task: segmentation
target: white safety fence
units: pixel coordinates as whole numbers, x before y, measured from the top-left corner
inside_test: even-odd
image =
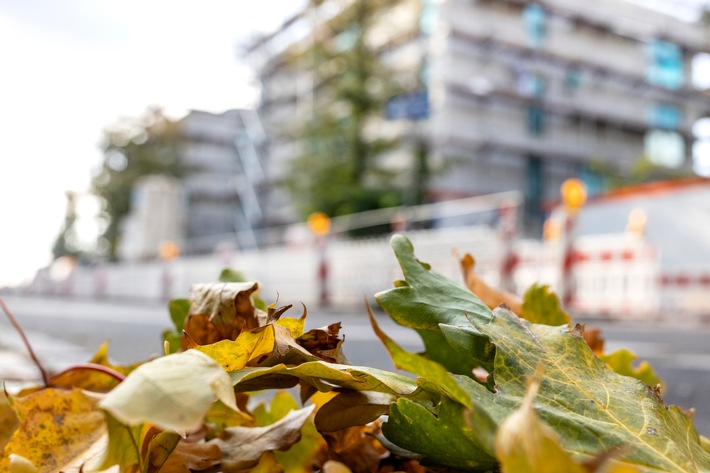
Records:
[[[660,279],[661,289],[661,310],[671,317],[681,314],[699,314],[706,315],[710,314],[710,268],[706,265],[700,265],[696,267],[671,269],[665,272]]]
[[[191,283],[216,281],[222,269],[229,267],[260,283],[262,296],[269,302],[278,298],[282,304],[302,302],[310,306],[320,302],[322,281],[319,276],[322,250],[327,264],[326,290],[329,302],[334,305],[360,304],[378,292],[392,287],[394,281],[402,276],[387,237],[361,240],[332,240],[321,250],[316,244],[269,248],[264,250],[239,252],[229,255],[179,258],[173,261],[107,265],[91,267],[78,267],[66,278],[60,281],[52,281],[47,275],[38,277],[30,289],[34,292],[93,298],[156,300],[188,296]],[[497,232],[489,227],[467,227],[406,232],[415,246],[418,258],[431,264],[435,270],[457,281],[461,281],[459,266],[451,251],[454,247],[462,253],[469,252],[477,255],[477,270],[490,278],[495,278],[500,257]]]
[[[201,257],[184,257],[168,262],[152,262],[75,268],[67,278],[52,281],[47,272],[39,275],[29,290],[35,293],[56,294],[79,297],[139,300],[166,300],[171,297],[186,297],[192,283],[215,281],[223,268],[229,267],[260,283],[262,297],[271,302],[278,297],[281,304],[305,304],[312,307],[322,302],[323,280],[328,302],[336,306],[353,306],[372,299],[377,292],[388,289],[402,276],[387,237],[351,241],[334,238],[322,249],[313,243]],[[701,268],[664,274],[661,270],[659,252],[647,239],[621,234],[577,237],[571,249],[571,264],[567,272],[571,294],[567,308],[576,313],[590,316],[640,318],[686,314],[708,314],[710,307],[710,271]],[[430,264],[434,270],[456,281],[462,282],[458,261],[451,253],[454,248],[461,254],[469,252],[476,258],[476,272],[493,287],[500,285],[507,252],[513,251],[512,265],[509,269],[514,291],[521,295],[532,283],[549,284],[553,290],[559,291],[565,256],[563,245],[531,240],[506,242],[499,230],[486,226],[412,231],[405,233],[414,243],[417,258]],[[326,262],[326,277],[322,280],[321,260]]]
[[[569,276],[571,280],[571,295],[568,308],[574,312],[589,315],[625,317],[648,317],[658,314],[661,300],[660,265],[655,247],[645,239],[626,234],[615,234],[577,237],[571,250]],[[522,241],[515,247],[518,260],[514,276],[517,291],[521,292],[534,282],[548,284],[554,290],[559,291],[565,255],[560,245],[534,241]]]

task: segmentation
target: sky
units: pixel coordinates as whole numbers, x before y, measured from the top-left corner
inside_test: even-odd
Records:
[[[302,6],[306,0],[260,0],[251,2],[234,0],[0,0],[0,287],[29,281],[37,269],[51,263],[51,245],[60,231],[65,211],[65,190],[87,191],[92,171],[101,161],[99,145],[103,128],[123,117],[139,116],[149,106],[161,106],[176,118],[190,109],[220,112],[229,108],[255,106],[257,94],[249,66],[239,55],[239,47],[256,33],[272,31],[286,18]],[[662,6],[675,8],[702,3],[708,0],[643,0]]]
[[[51,263],[51,247],[62,225],[65,211],[65,190],[87,191],[92,171],[102,160],[99,145],[103,128],[123,117],[139,116],[149,106],[161,106],[175,118],[191,109],[219,112],[232,108],[254,106],[258,94],[249,66],[239,55],[240,47],[256,33],[271,31],[305,2],[298,0],[261,0],[254,2],[231,0],[0,0],[0,287],[29,281],[37,269]]]

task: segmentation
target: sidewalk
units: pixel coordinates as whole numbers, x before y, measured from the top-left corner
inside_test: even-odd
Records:
[[[0,381],[7,383],[6,389],[12,390],[17,386],[37,383],[41,382],[41,375],[37,367],[31,358],[20,336],[11,325],[2,323],[0,327]],[[61,340],[53,339],[44,334],[36,332],[27,332],[26,334],[44,368],[50,373],[56,372],[65,368],[72,363],[68,359],[74,360],[78,357],[86,358],[84,354],[84,350],[70,343]]]

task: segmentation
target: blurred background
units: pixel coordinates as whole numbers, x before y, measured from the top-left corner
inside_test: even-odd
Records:
[[[188,295],[190,283],[212,281],[228,266],[261,283],[263,298],[318,308],[313,324],[341,317],[353,361],[388,366],[365,321],[362,299],[391,286],[399,273],[387,240],[394,231],[411,237],[420,258],[442,274],[462,280],[452,248],[475,255],[477,273],[489,284],[521,294],[533,282],[549,283],[575,318],[604,326],[610,348],[625,346],[653,362],[666,381],[667,401],[699,409],[695,419],[702,433],[710,434],[710,409],[701,403],[710,386],[710,2],[699,0],[545,0],[265,0],[249,3],[226,1],[0,1],[0,150],[0,286],[7,302],[55,367],[86,357],[103,338],[111,338],[118,361],[129,362],[160,352],[160,332],[168,321],[164,301]],[[12,380],[31,377],[15,335],[2,320],[0,373]],[[418,341],[388,326],[413,348]]]

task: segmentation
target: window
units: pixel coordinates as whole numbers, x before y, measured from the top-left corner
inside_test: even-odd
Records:
[[[529,134],[533,136],[539,136],[543,134],[545,127],[545,114],[544,110],[541,105],[537,104],[532,104],[527,107],[527,129]]]
[[[420,19],[419,21],[420,31],[423,36],[430,36],[433,32],[437,22],[438,16],[438,6],[434,0],[422,0],[422,7]]]
[[[682,87],[685,79],[684,75],[683,54],[681,49],[678,45],[662,40],[654,40],[649,47],[649,55],[650,63],[647,75],[647,80],[649,83],[670,89],[676,89]]]
[[[692,79],[693,85],[696,89],[703,90],[710,89],[710,54],[706,53],[699,53],[694,56],[692,62]]]
[[[544,42],[546,34],[546,14],[543,8],[537,4],[529,4],[524,7],[522,11],[522,15],[526,30],[529,45],[533,48],[538,48],[542,46]]]
[[[568,67],[565,72],[564,87],[566,92],[574,92],[578,90],[581,86],[583,77],[583,71],[578,67]]]
[[[673,168],[679,167],[683,164],[685,157],[685,143],[682,136],[678,132],[662,130],[652,130],[645,135],[644,142],[645,151],[646,155],[651,162],[658,165]]]
[[[670,103],[657,103],[652,105],[649,115],[649,122],[652,127],[668,130],[676,130],[680,127],[682,119],[682,114],[680,109],[677,105]]]
[[[693,126],[693,134],[696,140],[693,144],[692,154],[693,164],[693,171],[698,175],[704,177],[710,177],[710,117],[698,119]]]

